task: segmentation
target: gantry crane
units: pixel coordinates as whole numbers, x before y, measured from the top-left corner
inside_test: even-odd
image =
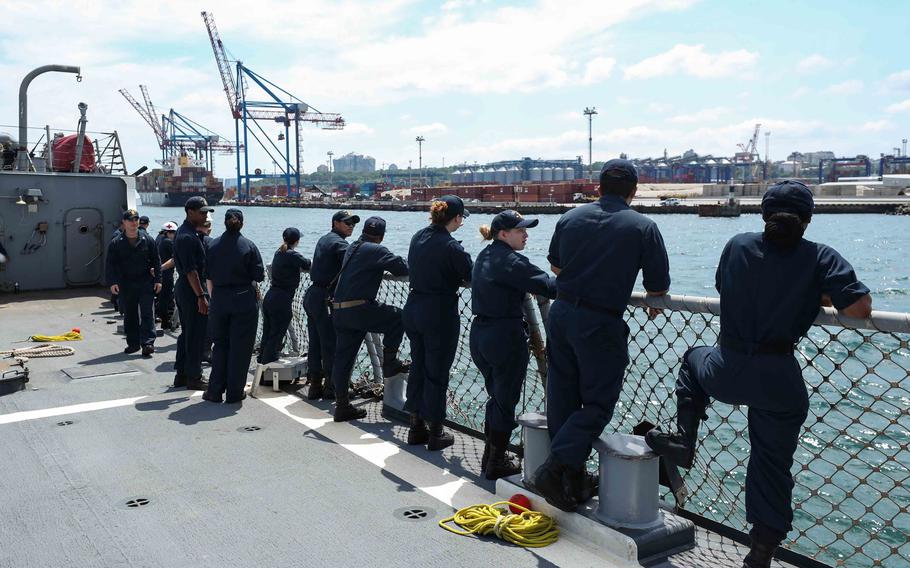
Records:
[[[254,138],[269,157],[280,169],[285,180],[288,197],[299,198],[300,176],[303,148],[301,122],[316,124],[323,129],[336,130],[344,128],[344,119],[338,113],[323,113],[245,66],[239,60],[232,66],[211,13],[201,12],[208,34],[231,113],[235,121],[238,198],[242,201],[250,199],[250,179],[273,177],[256,170],[251,174],[249,170],[249,137]],[[285,141],[283,150],[274,142],[259,123],[263,121],[277,123],[284,126],[285,131],[278,139]],[[251,93],[249,82],[266,95],[266,100],[250,100],[247,96]],[[293,124],[295,145],[292,155],[290,125]],[[243,163],[241,168],[241,149]],[[241,126],[243,131],[241,144]]]

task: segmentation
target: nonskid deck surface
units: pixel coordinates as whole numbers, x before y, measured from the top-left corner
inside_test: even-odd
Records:
[[[404,444],[405,428],[380,417],[380,404],[363,402],[369,411],[366,421],[354,424],[332,423],[329,404],[303,401],[292,388],[279,394],[264,388],[260,399],[247,399],[242,406],[213,404],[201,400],[199,392],[170,389],[175,338],[169,334],[155,342],[159,350],[150,361],[122,353],[125,341],[115,333],[117,321],[103,296],[50,293],[2,297],[0,312],[0,350],[29,344],[18,342],[33,334],[57,334],[78,326],[86,339],[69,344],[77,349],[75,356],[30,360],[31,379],[27,390],[0,397],[0,478],[4,492],[0,496],[0,567],[107,566],[610,566],[609,556],[564,534],[557,544],[543,549],[522,549],[490,539],[463,538],[440,529],[436,523],[461,506],[494,502],[493,484],[478,476],[482,441],[457,434],[455,445],[440,454]],[[699,530],[699,547],[663,562],[660,566],[739,567],[745,551],[730,540]],[[132,370],[126,373],[71,379],[61,369],[119,364]],[[427,511],[419,520],[406,520],[400,513],[404,508]],[[128,507],[143,498],[149,504]]]

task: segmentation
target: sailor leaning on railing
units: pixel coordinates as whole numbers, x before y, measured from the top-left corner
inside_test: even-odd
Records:
[[[491,479],[515,470],[505,451],[514,419],[516,391],[527,369],[527,339],[516,300],[528,292],[548,297],[558,294],[547,320],[547,419],[552,446],[550,458],[531,478],[536,491],[554,506],[571,511],[595,493],[594,481],[583,472],[592,444],[612,418],[628,363],[628,328],[623,317],[640,270],[648,296],[665,296],[670,284],[668,257],[657,224],[628,207],[637,189],[637,172],[628,160],[610,160],[600,172],[600,199],[562,215],[552,236],[548,256],[556,281],[519,254],[534,223],[511,211],[498,214],[485,235],[494,241],[478,257],[477,267],[452,234],[468,215],[460,198],[449,195],[432,203],[430,225],[413,236],[407,262],[381,245],[385,222],[379,217],[369,219],[358,242],[346,243],[360,218],[342,210],[333,215],[331,231],[316,244],[304,303],[309,334],[308,369],[309,399],[341,397],[335,410],[336,421],[362,417],[345,396],[355,358],[367,330],[385,333],[383,371],[386,376],[408,369],[396,356],[403,331],[408,333],[412,354],[406,409],[412,413],[408,442],[439,450],[451,444],[451,436],[442,429],[445,395],[458,337],[457,287],[473,278],[471,355],[485,379],[488,395],[483,472]],[[814,208],[811,192],[800,182],[784,181],[770,187],[762,202],[765,232],[735,235],[725,247],[715,279],[722,305],[720,346],[691,348],[684,357],[677,384],[679,433],[649,432],[646,440],[656,452],[682,467],[690,467],[699,423],[710,399],[749,406],[749,433],[752,446],[746,481],[746,509],[753,546],[744,562],[747,567],[769,566],[774,551],[791,528],[793,480],[790,471],[799,431],[807,413],[807,395],[793,350],[824,304],[847,316],[866,319],[871,311],[871,298],[847,261],[829,247],[802,239]],[[187,220],[176,236],[177,302],[183,329],[178,343],[177,382],[201,378],[198,360],[209,302],[198,275],[205,275],[205,251],[195,233],[210,207],[195,197],[187,202]],[[272,286],[287,284],[284,298],[272,298],[266,345],[287,331],[287,313],[303,261],[296,261]],[[405,311],[375,303],[382,273],[411,274],[411,289]],[[300,236],[289,229],[282,245],[292,250]],[[260,363],[277,356],[271,346],[260,354]],[[337,330],[344,349],[335,350]],[[659,311],[649,307],[649,318]]]

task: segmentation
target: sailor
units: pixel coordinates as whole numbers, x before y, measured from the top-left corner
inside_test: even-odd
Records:
[[[156,246],[162,265],[161,270],[162,284],[161,291],[158,296],[156,305],[157,311],[157,316],[160,320],[162,330],[172,330],[172,318],[175,310],[174,299],[174,240],[177,229],[177,224],[173,222],[165,222],[156,238]]]
[[[474,316],[470,333],[470,350],[473,361],[483,376],[489,399],[486,405],[485,422],[486,441],[481,464],[486,478],[492,480],[521,472],[520,465],[506,455],[512,431],[516,427],[515,412],[526,375],[530,356],[528,344],[528,325],[523,316],[522,305],[527,293],[556,298],[556,278],[547,274],[518,252],[525,248],[528,238],[527,229],[538,226],[538,220],[525,219],[517,211],[507,210],[496,215],[490,225],[481,226],[480,231],[485,241],[493,241],[478,254],[473,270],[471,297]]]
[[[725,403],[748,406],[748,429],[751,449],[746,478],[745,499],[747,522],[751,524],[751,549],[744,562],[745,568],[769,567],[774,551],[791,529],[793,479],[790,471],[800,431],[808,413],[809,399],[794,348],[813,323],[819,311],[819,304],[836,308],[843,315],[856,318],[869,318],[872,302],[868,287],[859,281],[851,265],[833,248],[801,238],[811,219],[814,204],[811,191],[801,182],[784,180],[769,188],[762,199],[763,233],[745,233],[734,236],[724,247],[714,279],[721,306],[719,345],[714,347],[694,347],[685,353],[677,378],[677,432],[669,434],[653,430],[645,435],[648,445],[670,462],[688,469],[693,465],[699,424],[712,398]]]
[[[148,228],[150,224],[150,220],[148,216],[140,216],[139,221],[139,230],[147,234],[148,232]]]
[[[572,511],[594,493],[594,479],[585,475],[584,466],[592,446],[612,417],[622,387],[625,369],[628,363],[628,327],[622,317],[639,274],[643,271],[643,285],[649,296],[665,295],[670,285],[668,257],[661,234],[653,221],[629,207],[637,189],[638,176],[634,166],[628,160],[614,159],[605,163],[600,174],[600,200],[576,208],[562,216],[557,223],[550,243],[548,259],[557,278],[558,296],[551,309],[547,326],[548,346],[547,417],[552,453],[534,475],[532,482],[549,503],[565,511]],[[658,310],[649,310],[649,317],[656,317]]]
[[[427,444],[429,450],[440,450],[454,443],[453,436],[443,430],[450,369],[455,357],[460,333],[460,318],[458,310],[458,287],[470,281],[473,263],[470,256],[451,234],[460,228],[469,214],[465,209],[463,201],[457,196],[444,196],[432,203],[430,211],[430,225],[420,230],[412,237],[408,254],[410,292],[403,311],[403,323],[410,342],[412,361],[408,377],[405,409],[411,414],[410,427],[407,440],[408,444]]]
[[[336,335],[335,357],[331,374],[335,389],[336,405],[334,420],[339,422],[365,417],[366,410],[354,407],[349,401],[349,384],[353,367],[362,342],[368,332],[383,333],[383,354],[382,371],[385,378],[408,371],[408,366],[396,357],[404,334],[401,309],[393,306],[377,303],[376,298],[384,273],[388,272],[395,276],[404,276],[408,274],[407,262],[381,245],[387,224],[381,217],[370,217],[365,221],[360,239],[351,245],[345,254],[332,301],[333,314],[332,319]]]
[[[262,307],[263,327],[260,352],[258,363],[267,363],[278,360],[282,345],[293,316],[292,307],[295,294],[301,281],[301,271],[310,269],[311,261],[299,253],[296,249],[300,239],[300,230],[294,227],[287,227],[282,234],[283,243],[274,254],[271,266],[270,288],[265,297]]]
[[[345,240],[351,235],[360,218],[347,211],[338,211],[332,217],[330,232],[322,236],[317,242],[313,256],[310,274],[311,284],[304,295],[304,308],[307,318],[308,342],[308,379],[310,384],[307,394],[307,399],[314,400],[322,398],[329,400],[334,399],[334,388],[331,377],[336,338],[328,303],[349,244]]]
[[[205,339],[203,343],[202,356],[202,361],[212,364],[213,344],[212,330],[210,326],[206,326],[206,332]],[[198,230],[198,236],[202,242],[207,255],[208,248],[212,241],[211,233],[212,229],[212,222],[208,218]],[[201,281],[205,284],[207,281],[207,276],[206,271],[209,265],[206,263],[200,276]],[[210,288],[207,292],[211,294]]]
[[[123,213],[123,232],[108,244],[106,263],[106,279],[112,293],[118,296],[124,315],[124,327],[128,346],[123,352],[129,354],[142,350],[142,357],[149,357],[154,353],[155,327],[153,311],[154,297],[161,289],[161,272],[159,256],[153,239],[145,232],[139,229],[139,216],[135,210],[130,209]]]
[[[174,387],[184,387],[194,390],[206,390],[207,384],[202,378],[202,352],[207,333],[209,304],[209,294],[205,286],[206,252],[197,230],[206,222],[208,213],[214,211],[201,196],[192,196],[185,203],[186,219],[176,232],[174,243],[174,260],[178,277],[175,287],[175,297],[181,324],[181,331],[177,341]]]
[[[256,338],[258,323],[258,284],[264,280],[264,267],[259,250],[254,243],[241,234],[243,223],[243,214],[238,208],[225,211],[225,232],[210,243],[207,250],[208,282],[212,295],[209,326],[214,342],[212,365],[208,388],[202,398],[211,402],[221,402],[223,394],[225,403],[237,403],[246,397],[244,389]]]

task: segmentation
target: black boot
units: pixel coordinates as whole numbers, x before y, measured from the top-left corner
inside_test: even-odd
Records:
[[[490,430],[489,434],[488,443],[490,447],[489,456],[484,472],[486,479],[493,480],[517,474],[521,472],[521,466],[511,457],[507,455],[508,444],[511,432]]]
[[[336,400],[336,395],[333,383],[329,377],[326,377],[323,390],[322,397],[323,400]]]
[[[207,391],[209,382],[201,375],[200,376],[192,379],[187,379],[185,387],[189,390],[196,390]]]
[[[454,436],[443,428],[442,422],[429,423],[429,435],[427,443],[427,449],[431,451],[437,451],[448,447],[454,444]]]
[[[588,501],[594,496],[598,494],[599,484],[599,476],[586,472],[581,472],[580,474],[576,472],[573,482],[575,489],[575,496],[578,503],[582,504]]]
[[[383,359],[382,370],[384,378],[391,377],[403,373],[408,373],[411,364],[403,362],[397,358],[397,349],[383,349]]]
[[[323,383],[323,376],[319,373],[312,373],[308,375],[309,387],[306,395],[308,400],[317,400],[323,397],[324,392]]]
[[[680,397],[677,406],[677,423],[678,433],[663,433],[656,429],[651,430],[645,434],[646,443],[657,454],[673,464],[688,469],[692,467],[694,460],[698,435],[698,429],[700,421],[706,418],[705,414],[706,404],[697,401],[690,397]]]
[[[566,512],[573,512],[577,509],[578,504],[573,485],[570,479],[571,473],[567,467],[557,461],[551,454],[546,461],[534,474],[531,481],[532,488],[550,504]]]
[[[767,528],[762,525],[755,524],[749,534],[751,542],[750,551],[743,561],[743,568],[770,568],[774,553],[785,535],[782,535],[776,531]]]
[[[337,401],[333,419],[336,422],[344,422],[352,420],[365,418],[367,414],[366,409],[354,407],[346,397],[343,399],[339,397]]]
[[[407,438],[407,444],[412,445],[419,445],[426,444],[429,440],[429,431],[426,424],[423,419],[415,412],[410,414],[410,426]]]
[[[175,375],[173,386],[175,388],[182,388],[186,387],[187,379],[185,375],[179,373]]]

